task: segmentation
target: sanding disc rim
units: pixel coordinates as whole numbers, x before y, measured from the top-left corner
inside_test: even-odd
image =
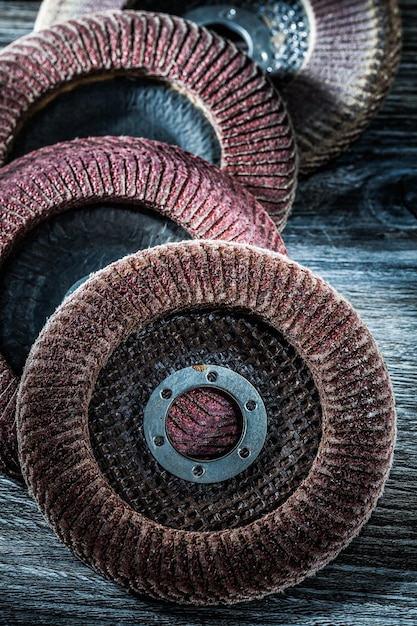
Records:
[[[39,337],[26,364],[20,390],[17,417],[20,452],[25,478],[42,512],[62,540],[83,560],[106,576],[140,594],[186,604],[228,604],[263,597],[297,583],[327,564],[351,541],[369,517],[380,496],[391,466],[395,436],[395,406],[388,374],[373,337],[351,306],[323,280],[280,254],[240,244],[204,241],[160,246],[116,262],[85,283],[57,310]],[[300,354],[312,372],[321,400],[323,415],[323,434],[319,451],[308,476],[283,505],[244,527],[216,532],[179,531],[161,526],[129,508],[106,484],[88,445],[88,404],[100,369],[116,346],[131,333],[159,316],[215,303],[228,309],[246,309],[279,330]],[[51,456],[46,460],[40,441],[46,434]],[[72,335],[58,348],[57,341],[65,327]],[[67,384],[71,389],[70,407],[61,392]],[[88,380],[85,380],[87,363],[74,355],[88,354]],[[74,380],[79,381],[74,399]],[[52,356],[59,348],[59,358]]]
[[[293,121],[300,158],[299,171],[302,175],[310,174],[337,157],[359,138],[360,134],[366,129],[382,107],[394,81],[400,60],[402,39],[402,30],[400,12],[397,0],[352,0],[342,5],[339,0],[332,0],[324,5],[318,0],[308,0],[314,31],[314,43],[309,57],[293,81],[283,87],[281,91]],[[312,113],[308,115],[305,107],[307,94],[313,104]]]

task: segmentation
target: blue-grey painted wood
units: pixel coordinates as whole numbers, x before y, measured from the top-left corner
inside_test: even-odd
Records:
[[[56,539],[23,486],[0,475],[0,625],[155,624],[177,626],[217,625],[341,625],[345,626],[410,625],[417,623],[417,412],[415,399],[417,383],[417,60],[417,0],[400,0],[404,26],[404,41],[402,63],[394,86],[381,112],[353,147],[328,167],[300,182],[295,205],[283,235],[291,256],[325,278],[351,301],[373,333],[387,362],[396,396],[398,416],[398,434],[394,464],[384,495],[366,527],[338,558],[313,578],[282,594],[246,605],[208,610],[180,607],[136,599],[84,566]],[[0,1],[0,46],[31,30],[39,2]]]

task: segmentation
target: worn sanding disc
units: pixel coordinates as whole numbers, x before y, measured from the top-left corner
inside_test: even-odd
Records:
[[[279,228],[283,227],[293,200],[296,175],[296,155],[292,129],[283,101],[258,67],[232,44],[203,28],[177,17],[133,11],[110,11],[69,21],[21,38],[4,49],[0,55],[0,164],[42,146],[78,137],[104,135],[126,135],[145,136],[179,146],[217,164],[241,183],[267,208]]]
[[[15,396],[21,371],[31,346],[48,317],[77,282],[113,261],[135,251],[161,243],[192,238],[216,238],[232,241],[248,242],[286,253],[280,235],[264,208],[233,179],[205,161],[180,149],[148,140],[129,138],[102,138],[69,142],[31,153],[3,168],[0,174],[0,218],[2,223],[0,245],[0,466],[11,473],[19,473],[14,426]]]
[[[23,472],[38,505],[63,542],[91,567],[136,593],[185,604],[228,604],[265,596],[295,584],[327,564],[355,536],[377,503],[391,464],[395,434],[394,401],[387,371],[373,338],[350,305],[323,280],[282,255],[246,245],[209,241],[195,241],[164,245],[132,255],[101,270],[74,292],[50,318],[29,356],[22,379],[17,410],[18,439]],[[157,518],[146,502],[139,511],[113,488],[100,467],[96,455],[105,454],[106,425],[110,432],[120,410],[122,432],[130,411],[138,436],[138,456],[144,444],[140,432],[152,433],[153,417],[148,407],[156,401],[165,420],[167,405],[191,378],[204,376],[195,387],[201,391],[216,378],[220,389],[222,376],[233,377],[228,392],[238,402],[247,430],[259,437],[263,416],[257,410],[262,403],[262,392],[255,402],[255,392],[275,383],[268,377],[269,362],[293,362],[295,366],[277,370],[277,386],[294,385],[302,361],[304,382],[309,388],[299,412],[311,417],[320,442],[312,445],[305,475],[296,477],[287,495],[277,490],[275,506],[269,479],[278,486],[277,472],[268,461],[262,476],[256,473],[256,460],[239,474],[241,486],[235,492],[233,521],[227,516],[232,500],[227,478],[215,492],[215,484],[199,484],[198,479],[221,465],[222,457],[204,462],[179,454],[197,470],[195,480],[179,479],[178,491],[170,493],[165,519]],[[287,458],[287,475],[297,436],[283,440],[277,423],[289,419],[284,398],[277,393],[273,407],[266,395],[268,429],[257,460],[274,448],[279,468]],[[124,365],[126,400],[118,364],[126,353],[137,363],[141,338],[145,352],[155,336],[148,369],[153,370],[155,387],[145,405],[137,400],[144,391],[135,382],[134,366]],[[225,333],[226,351],[234,362],[213,363],[205,348],[218,355],[221,339],[215,329],[239,328],[243,338],[236,351],[230,350],[234,333]],[[188,315],[190,327],[213,327],[208,340],[177,342],[176,329]],[[257,379],[257,367],[240,382],[238,361],[250,363],[253,344],[258,339],[264,365]],[[145,439],[153,457],[170,442],[177,445],[173,430]],[[153,463],[153,493],[175,484],[158,461]],[[194,355],[196,362],[188,370],[184,354],[199,343],[205,350]],[[156,358],[160,338],[172,344],[163,363]],[[239,455],[250,457],[251,446],[245,448],[222,453],[233,463]],[[117,469],[117,445],[124,449],[122,433],[109,452]],[[206,486],[210,490],[205,517],[202,513]],[[249,471],[263,482],[247,480]],[[193,501],[198,502],[197,511],[191,515]],[[151,481],[149,467],[143,481]],[[318,398],[320,415],[313,409]],[[107,405],[101,416],[100,401]],[[249,382],[255,391],[246,392]],[[169,451],[168,462],[176,456]]]
[[[117,5],[171,12],[192,19],[238,42],[271,77],[285,99],[295,129],[300,157],[300,173],[310,173],[337,156],[351,144],[368,125],[380,108],[391,86],[400,59],[401,27],[397,0],[330,0],[324,3],[320,0],[268,0],[261,2],[254,0],[234,0],[228,3],[222,0],[132,0],[123,2],[119,0]]]
[[[330,0],[324,3],[320,0],[268,0],[261,2],[254,0],[148,0],[107,0],[106,6],[169,12],[197,22],[233,41],[270,75],[286,101],[295,129],[300,157],[300,171],[305,174],[315,170],[337,156],[352,143],[367,126],[380,108],[391,85],[399,62],[401,38],[401,27],[397,0]],[[84,12],[98,10],[100,3],[96,0],[44,0],[38,20],[38,28]]]

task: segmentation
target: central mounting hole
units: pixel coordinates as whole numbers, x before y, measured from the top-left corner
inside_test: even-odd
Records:
[[[208,461],[223,457],[236,447],[242,435],[243,419],[238,404],[226,393],[216,389],[201,387],[185,393],[177,397],[170,408],[167,416],[166,425],[167,434],[174,448],[181,454],[189,458],[201,461]]]

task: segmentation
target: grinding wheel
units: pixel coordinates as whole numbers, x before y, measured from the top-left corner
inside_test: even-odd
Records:
[[[224,171],[238,179],[268,210],[279,228],[283,227],[294,196],[296,173],[296,155],[292,129],[283,101],[258,67],[232,44],[201,27],[176,17],[133,11],[110,11],[69,21],[21,38],[4,49],[0,54],[0,165],[44,145],[79,137],[103,135],[139,135],[176,145],[218,164]]]
[[[295,129],[300,156],[300,171],[305,174],[315,170],[338,155],[356,139],[379,110],[390,87],[399,62],[401,37],[401,29],[397,0],[328,0],[324,3],[320,0],[266,0],[261,3],[254,0],[140,0],[107,0],[107,6],[170,12],[194,21],[213,30],[237,43],[262,69],[270,74],[286,101]],[[81,13],[98,9],[101,2],[92,0],[44,0],[37,27]]]
[[[129,138],[91,138],[45,148],[14,161],[0,171],[0,337],[0,467],[12,473],[19,473],[14,424],[15,399],[19,376],[31,346],[48,317],[78,281],[113,261],[137,250],[161,243],[191,238],[208,238],[247,242],[286,253],[279,234],[267,212],[245,189],[213,165],[180,149],[148,140]]]
[[[20,388],[17,412],[17,427],[22,471],[39,507],[62,541],[90,566],[135,593],[180,603],[201,605],[226,604],[260,598],[300,582],[334,558],[359,531],[377,503],[390,468],[395,436],[395,415],[393,395],[385,365],[372,336],[351,306],[324,281],[281,254],[241,244],[209,241],[192,241],[155,247],[118,261],[94,275],[63,302],[42,330],[27,360]],[[175,433],[175,402],[193,391],[225,393],[240,412],[241,421],[230,428],[231,439],[221,450],[186,450],[186,438]],[[125,459],[130,456],[134,479],[143,475],[142,496],[130,498]],[[293,421],[286,405],[295,395],[287,388],[298,389],[300,422]],[[136,364],[149,369],[152,380],[135,377]],[[291,470],[293,452],[304,464],[303,471]],[[186,327],[186,317],[191,327],[183,342],[174,329]],[[224,473],[231,463],[237,467],[237,479]],[[195,427],[182,419],[182,425],[191,436]],[[107,480],[106,462],[113,467],[113,479]],[[203,329],[201,337],[194,341],[192,328]],[[96,457],[108,457],[101,468]],[[276,366],[275,382],[268,372]],[[148,460],[140,461],[145,448]],[[184,470],[187,477],[174,478]]]

